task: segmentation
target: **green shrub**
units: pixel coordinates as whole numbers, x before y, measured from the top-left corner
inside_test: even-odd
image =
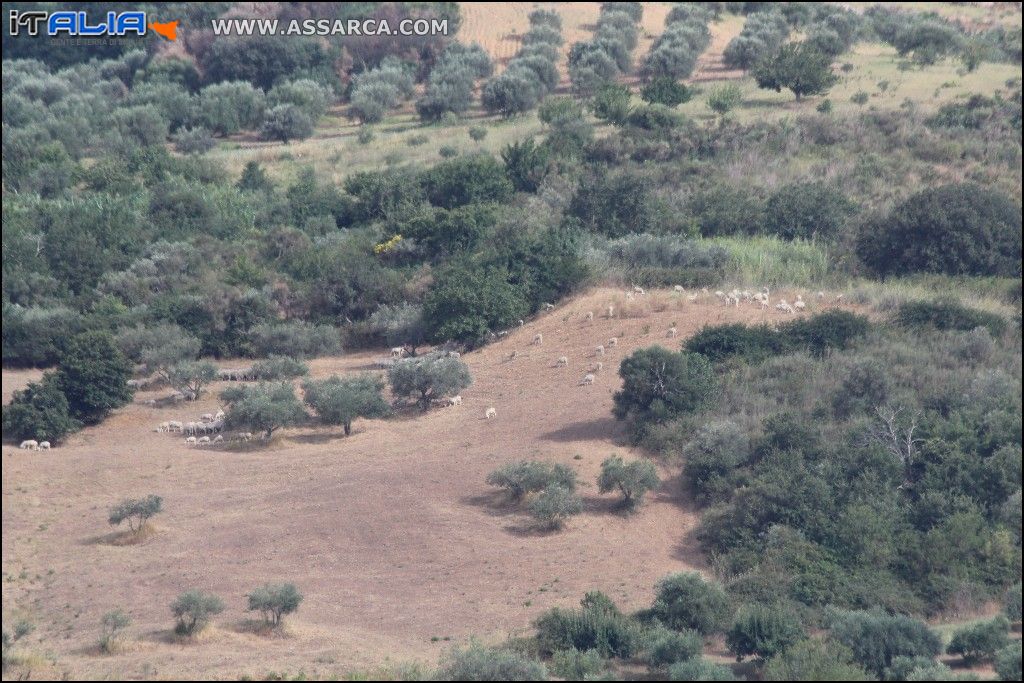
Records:
[[[644,647],[647,663],[653,668],[667,667],[679,662],[688,661],[700,656],[703,650],[703,638],[698,632],[691,630],[676,631],[663,627],[654,627],[646,634]]]
[[[538,646],[542,655],[549,656],[558,651],[571,650],[586,651],[595,650],[603,657],[630,658],[635,654],[639,645],[639,633],[637,625],[621,614],[611,601],[602,595],[603,599],[591,597],[578,611],[554,608],[541,615],[535,623]]]
[[[552,485],[559,485],[573,492],[576,487],[576,473],[565,465],[548,463],[539,461],[519,461],[504,466],[490,473],[485,480],[489,485],[506,489],[513,500],[522,500],[527,494],[539,492]]]
[[[601,471],[597,481],[600,493],[606,493],[617,489],[623,496],[623,507],[631,510],[640,505],[646,492],[658,486],[660,482],[655,465],[650,461],[642,458],[626,464],[620,456],[613,456],[602,462]]]
[[[627,87],[616,84],[609,84],[600,88],[594,95],[590,102],[590,106],[596,118],[614,124],[622,124],[630,113],[630,104],[631,94]]]
[[[1022,677],[1022,648],[1020,640],[1014,640],[1011,644],[996,653],[995,662],[995,669],[1000,681],[1020,681]]]
[[[729,649],[740,660],[746,656],[754,656],[766,660],[782,652],[805,637],[801,623],[793,613],[779,606],[755,605],[742,606],[725,638]]]
[[[415,134],[410,136],[406,139],[407,145],[414,147],[421,146],[428,143],[430,140],[429,136],[425,134]]]
[[[685,120],[683,115],[663,105],[651,104],[632,108],[625,120],[629,126],[651,132],[667,131],[679,127]]]
[[[459,156],[459,150],[457,147],[450,145],[443,145],[439,147],[438,152],[441,157],[445,159],[450,159]]]
[[[669,76],[659,76],[652,79],[641,88],[641,98],[645,101],[652,104],[659,104],[670,107],[674,107],[687,102],[693,97],[693,91],[684,84]]]
[[[958,629],[954,634],[947,649],[948,654],[962,656],[965,662],[972,665],[982,660],[992,660],[997,652],[1007,646],[1008,642],[1009,621],[1004,615],[998,615],[994,619]]]
[[[925,623],[903,615],[891,615],[880,612],[854,611],[836,612],[832,618],[830,638],[848,648],[852,652],[854,661],[876,675],[880,677],[896,657],[935,657],[941,652],[941,643],[938,637]]]
[[[833,240],[839,236],[847,220],[855,212],[855,205],[838,189],[824,182],[815,181],[789,184],[778,189],[768,198],[765,214],[765,232],[790,240],[798,238]]]
[[[1005,592],[1003,604],[1004,613],[1011,622],[1017,622],[1021,621],[1022,607],[1022,585],[1019,581]]]
[[[692,629],[706,636],[724,631],[732,615],[732,610],[727,597],[723,590],[716,585],[706,582],[699,574],[693,572],[673,574],[658,583],[656,597],[650,613],[667,626],[677,630]]]
[[[751,447],[749,437],[743,429],[733,422],[722,421],[704,424],[682,450],[685,460],[683,479],[689,493],[702,503],[712,503],[728,499],[737,484],[737,470],[751,459]]]
[[[742,102],[743,93],[740,87],[735,84],[729,83],[715,87],[709,94],[707,98],[707,103],[709,108],[716,113],[723,116],[727,114]]]
[[[511,182],[506,175],[504,166],[489,154],[481,153],[461,157],[443,162],[422,173],[421,181],[427,198],[434,205],[449,209],[473,203],[487,202],[504,203],[510,199],[514,189]]]
[[[256,379],[266,381],[273,381],[291,379],[308,375],[309,369],[307,365],[301,361],[287,356],[271,356],[265,360],[252,363],[251,372]]]
[[[174,632],[179,635],[191,636],[203,630],[209,622],[211,617],[222,612],[224,608],[223,601],[215,595],[196,590],[192,590],[181,594],[171,605],[172,614],[177,620]]]
[[[137,499],[131,498],[126,498],[110,509],[108,520],[111,525],[118,526],[127,520],[131,531],[137,533],[141,531],[149,519],[162,511],[162,497],[151,494],[145,497]]]
[[[687,661],[675,663],[669,668],[667,680],[674,681],[736,681],[735,676],[728,667],[712,662],[702,657],[696,657]]]
[[[615,417],[629,422],[634,434],[641,433],[648,424],[664,422],[678,416],[696,411],[706,405],[716,393],[717,385],[711,365],[707,358],[699,354],[671,352],[661,347],[652,347],[636,351],[620,363],[619,374],[623,381],[623,388],[613,395]]]
[[[583,508],[582,501],[577,494],[565,486],[558,484],[552,484],[545,488],[529,505],[529,512],[541,528],[551,530],[561,528],[567,518],[580,513]]]
[[[605,660],[597,650],[580,651],[575,649],[555,651],[551,657],[552,661],[550,668],[554,675],[567,680],[587,680],[600,674],[605,669]]]
[[[545,666],[541,663],[522,654],[509,650],[487,647],[475,642],[464,648],[455,648],[446,655],[437,675],[439,681],[525,681],[546,680],[548,676]]]
[[[471,126],[468,130],[469,137],[474,141],[479,142],[485,139],[488,133],[488,129],[482,126]]]
[[[2,407],[2,429],[4,437],[16,441],[26,440],[49,441],[53,444],[63,441],[67,435],[76,431],[81,427],[81,423],[71,417],[69,403],[57,383],[54,373],[45,373],[41,382],[30,382],[25,389],[13,392],[11,403]]]
[[[294,584],[288,583],[281,584],[267,584],[254,590],[247,595],[249,611],[257,611],[261,613],[264,621],[276,627],[280,624],[283,616],[293,613],[297,610],[303,598]]]
[[[846,349],[854,339],[864,336],[870,330],[870,321],[864,316],[840,310],[831,310],[805,318],[795,320],[783,326],[780,331],[792,347],[806,349],[818,356],[824,355],[827,351]]]
[[[749,363],[755,363],[784,353],[788,350],[785,338],[769,325],[747,325],[736,323],[704,327],[685,342],[685,348],[688,352],[700,354],[717,363],[730,358],[737,357]]]
[[[132,390],[127,383],[131,376],[131,364],[117,348],[112,337],[107,332],[85,332],[71,339],[58,367],[56,378],[57,385],[67,400],[71,417],[86,424],[94,424],[105,418],[111,411],[128,403],[132,397]]]
[[[362,145],[366,145],[372,142],[376,136],[374,132],[371,128],[365,126],[361,126],[357,134],[357,141]]]
[[[866,671],[852,661],[851,652],[846,648],[837,644],[808,638],[770,659],[762,670],[763,679],[767,681],[865,681],[874,680]]]
[[[880,216],[866,224],[857,243],[858,256],[875,272],[882,275],[906,274],[918,272],[941,273],[952,275],[992,275],[1019,278],[1021,274],[1022,229],[1020,208],[1014,200],[1000,192],[969,183],[960,183],[924,190],[913,195],[897,206],[886,216]]]
[[[984,327],[995,337],[1000,337],[1006,331],[1007,321],[997,314],[970,308],[952,300],[943,300],[934,302],[922,301],[903,302],[899,307],[894,317],[894,322],[907,327],[922,327],[929,326],[941,330],[972,330],[978,327]]]

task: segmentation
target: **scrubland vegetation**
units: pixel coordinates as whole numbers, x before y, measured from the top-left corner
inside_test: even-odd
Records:
[[[709,322],[691,337],[636,350],[621,360],[611,416],[639,457],[604,454],[597,479],[523,453],[505,453],[484,484],[506,491],[508,508],[530,516],[533,535],[555,543],[587,510],[582,488],[616,497],[615,512],[633,520],[666,485],[700,517],[692,537],[708,569],[665,576],[648,606],[630,613],[601,591],[544,612],[519,638],[454,645],[434,671],[413,667],[387,675],[460,680],[609,679],[646,676],[677,680],[948,680],[963,666],[1020,681],[1021,471],[1021,22],[970,24],[918,9],[784,3],[676,3],[646,54],[639,51],[644,3],[603,3],[590,39],[566,45],[561,10],[533,9],[512,60],[497,65],[485,49],[458,36],[330,38],[213,38],[207,26],[232,4],[171,3],[152,11],[181,19],[186,38],[173,53],[141,39],[76,52],[5,35],[3,86],[3,367],[47,369],[3,407],[3,440],[59,445],[130,403],[136,390],[166,386],[171,402],[196,401],[245,362],[241,383],[219,388],[214,431],[263,436],[317,424],[350,436],[356,419],[418,418],[439,403],[458,405],[475,380],[459,354],[479,350],[592,285],[612,285],[644,297],[644,287],[728,302],[725,292],[796,290],[809,300],[842,305],[765,324]],[[890,81],[863,84],[864,46],[898,78],[962,77],[999,65],[1014,75],[981,92],[889,100]],[[446,17],[459,28],[458,3],[284,4],[272,11],[288,17]],[[171,604],[174,634],[190,642],[227,608],[222,597],[188,589]],[[247,607],[273,632],[307,599],[293,583],[267,583],[246,593]],[[382,373],[309,376],[316,358],[383,346]],[[173,491],[114,504],[107,521],[141,536]],[[14,621],[5,605],[3,670],[31,669],[30,621]],[[720,56],[737,78],[693,77],[723,21],[738,26]],[[131,617],[117,608],[100,622],[99,652],[116,655],[130,638]],[[326,145],[336,129],[356,127],[333,157],[305,163],[294,140]]]

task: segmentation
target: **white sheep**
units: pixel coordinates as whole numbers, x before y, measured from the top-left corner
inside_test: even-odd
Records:
[[[202,436],[197,439],[196,445],[199,446],[207,445],[211,443],[211,440],[209,436]]]
[[[568,363],[568,359],[566,356],[563,356],[559,357],[556,363],[557,368],[558,367],[566,367]]]
[[[251,432],[244,432],[239,435],[239,438],[243,441],[247,442],[251,440],[253,436]]]
[[[496,416],[496,409],[493,407],[488,407],[485,412],[485,419],[490,419]]]
[[[776,309],[781,311],[787,313],[791,314],[795,312],[794,308],[783,298],[775,307]]]
[[[580,385],[590,385],[594,383],[595,378],[595,374],[587,373],[583,378],[580,383]]]
[[[646,293],[643,287],[642,287],[635,285],[633,287],[633,292],[640,295],[645,295]]]
[[[19,448],[26,450],[38,450],[39,446],[38,442],[35,440],[25,440],[20,443]]]
[[[214,414],[210,413],[201,414],[200,421],[205,423],[214,421]]]
[[[537,345],[541,345],[543,342],[543,337],[542,333],[538,333],[534,335],[533,340],[533,344]]]
[[[680,285],[675,285],[673,289],[674,292],[680,293],[684,292],[684,288]]]
[[[448,351],[447,353],[447,357],[452,358],[457,358],[455,359],[461,358],[461,353],[454,351]]]
[[[405,353],[404,347],[393,347],[390,351],[392,358],[399,358],[404,357]]]
[[[39,443],[39,449],[42,450],[50,450],[51,446],[50,442],[48,441],[43,441]]]
[[[801,295],[797,295],[796,301],[794,302],[793,307],[798,311],[804,311],[806,308],[806,304],[803,300]]]
[[[182,422],[178,421],[169,421],[167,431],[174,432],[179,432],[179,433],[183,431],[183,426]]]
[[[669,328],[668,328],[666,336],[668,338],[673,338],[677,336],[678,332],[677,327],[673,326]]]
[[[607,318],[610,318],[609,319],[614,317],[614,306],[610,304],[607,308]]]
[[[455,406],[462,405],[463,399],[461,395],[456,395],[448,398],[448,406]]]
[[[594,365],[593,371],[596,372],[600,372],[603,368],[603,363],[601,362],[596,362]]]
[[[588,311],[585,315],[585,320],[589,322],[592,322],[594,318],[594,314],[593,311]]]
[[[595,354],[599,356],[604,356],[605,352],[605,349],[603,345],[598,345],[595,349]]]
[[[687,300],[692,303],[696,301],[698,298],[698,294],[694,293],[687,296]]]
[[[818,291],[816,295],[818,300],[822,300],[825,299],[826,294],[822,291]]]
[[[716,298],[720,299],[721,300],[725,298],[725,292],[721,290],[716,290],[715,293]]]
[[[220,443],[224,441],[224,439],[223,435],[218,434],[213,438],[212,443]]]
[[[617,337],[613,337],[608,340],[607,345],[609,347],[613,347],[617,346]]]
[[[546,311],[550,311],[554,309],[555,307],[553,304],[549,303],[544,303],[544,310]]]
[[[197,440],[195,436],[190,436],[186,437],[185,442],[188,445],[193,445],[193,446],[197,444]]]
[[[626,292],[624,297],[628,300],[633,300],[635,295],[631,292]]]

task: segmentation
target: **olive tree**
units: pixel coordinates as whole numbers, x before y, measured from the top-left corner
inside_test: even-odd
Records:
[[[417,358],[405,359],[398,362],[391,368],[388,374],[392,394],[400,399],[412,397],[422,410],[428,410],[433,400],[453,395],[470,385],[472,381],[468,366],[458,358],[441,353],[433,353]]]
[[[203,630],[212,616],[224,611],[224,603],[218,596],[197,590],[190,590],[180,595],[171,605],[172,614],[176,618],[175,633],[179,635],[191,636]]]
[[[646,492],[656,487],[660,483],[654,464],[648,460],[636,460],[627,464],[620,456],[613,456],[603,461],[597,481],[600,493],[606,493],[618,489],[623,496],[622,504],[624,508],[633,509],[640,504]]]
[[[518,461],[504,466],[490,473],[487,477],[486,481],[489,485],[506,489],[513,500],[517,501],[523,499],[527,494],[539,492],[552,485],[556,484],[573,491],[576,487],[576,473],[565,465],[547,463],[539,461]]]
[[[226,428],[233,429],[264,432],[264,438],[268,440],[277,429],[297,424],[303,421],[307,416],[296,396],[293,385],[287,382],[279,383],[261,383],[253,387],[239,387],[239,391],[223,398],[229,398],[231,404],[226,415]]]
[[[543,490],[529,505],[529,511],[541,528],[552,530],[561,528],[567,518],[582,512],[582,500],[574,491],[560,484],[552,484]]]
[[[303,383],[304,401],[315,413],[318,420],[325,424],[342,426],[346,436],[350,435],[353,420],[360,417],[369,418],[385,416],[390,409],[381,393],[384,385],[383,380],[376,376],[367,374],[348,378],[341,378],[335,375],[323,380],[311,380]]]
[[[150,518],[162,511],[162,497],[151,494],[143,498],[126,498],[110,509],[108,521],[112,526],[119,526],[122,522],[127,521],[132,532],[139,533]]]
[[[268,584],[257,588],[247,595],[248,603],[248,610],[260,612],[265,622],[275,627],[280,625],[283,616],[293,613],[298,609],[303,597],[294,584],[290,583]]]

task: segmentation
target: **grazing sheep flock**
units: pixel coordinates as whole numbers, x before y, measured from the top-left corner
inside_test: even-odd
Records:
[[[196,420],[168,420],[161,423],[152,431],[183,435],[185,444],[196,447],[223,443],[228,439],[247,442],[253,438],[252,432],[240,432],[225,436],[225,411],[219,410],[214,413],[204,413]],[[765,310],[771,308],[788,315],[806,312],[809,305],[802,294],[796,294],[792,304],[783,297],[772,302],[770,289],[766,286],[755,292],[737,289],[714,291],[713,296],[721,305],[738,307],[744,301]],[[244,368],[222,368],[217,371],[217,378],[222,381],[256,381],[252,367]],[[711,296],[707,288],[688,292],[681,284],[672,287],[673,296],[681,301],[683,296],[689,302],[707,301]],[[377,359],[374,364],[383,369],[391,367],[396,361],[410,355],[407,346],[397,346],[390,349],[390,357]],[[594,361],[578,385],[593,385],[603,368],[603,362]],[[26,439],[18,447],[23,450],[51,450],[51,442]],[[599,358],[618,345],[619,337],[611,337],[603,344],[595,345],[593,356]],[[564,323],[574,316],[587,323],[594,323],[595,311],[589,310],[568,314],[563,319]],[[158,381],[153,378],[129,379],[129,385],[138,390],[149,388]],[[648,295],[645,288],[634,284],[624,295],[627,300]],[[169,398],[174,403],[197,398],[192,392],[175,391]],[[463,396],[457,395],[439,400],[440,405],[460,407],[463,403]],[[674,321],[665,331],[665,339],[676,339],[679,335],[678,325]],[[555,361],[554,367],[563,368],[569,366],[569,355],[560,355]],[[615,317],[615,304],[609,302],[605,310],[607,320]],[[532,344],[538,346],[544,343],[543,333],[537,331],[532,338]],[[819,302],[824,302],[829,298],[824,291],[816,291],[812,297]],[[496,417],[496,407],[488,406],[483,414],[485,419]],[[844,294],[838,294],[833,297],[836,304],[844,303]],[[460,352],[448,350],[446,356],[459,359]],[[496,338],[508,336],[510,329],[491,335]],[[514,349],[506,358],[513,361],[520,354]],[[543,311],[554,311],[554,304],[544,303]],[[520,327],[527,325],[524,320],[518,320]],[[155,404],[156,400],[148,400],[147,404]]]

